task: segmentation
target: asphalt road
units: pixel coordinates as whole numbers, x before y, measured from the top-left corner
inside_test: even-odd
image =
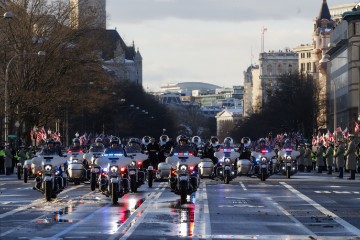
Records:
[[[333,175],[310,173],[300,173],[288,179],[280,175],[273,175],[263,183],[258,178],[239,177],[227,185],[211,179],[202,179],[200,189],[189,199],[187,204],[180,204],[180,198],[169,190],[166,182],[156,182],[153,187],[141,186],[138,193],[130,193],[121,198],[118,205],[112,205],[111,200],[97,191],[91,192],[89,185],[70,186],[51,202],[46,202],[42,194],[32,189],[33,182],[24,183],[13,176],[0,175],[0,239],[105,239],[109,240],[120,239],[279,239],[360,239],[360,174],[356,176],[359,180],[349,181],[346,173],[344,179],[338,179]]]

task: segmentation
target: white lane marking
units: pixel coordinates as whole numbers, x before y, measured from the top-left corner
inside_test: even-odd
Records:
[[[332,217],[334,221],[335,221],[341,225],[347,230],[352,233],[356,236],[360,236],[360,230],[346,221],[336,215],[316,202],[292,187],[284,182],[280,182],[280,184],[281,184],[287,188],[292,192],[302,199],[307,202],[315,208],[317,209],[325,215],[330,216]]]
[[[17,230],[20,230],[22,226],[18,226],[20,225],[16,226],[16,227],[9,230],[1,234],[0,237],[6,236],[7,235]],[[43,219],[43,218],[48,216],[48,213],[47,213],[43,215],[38,217],[37,218],[30,221],[31,222],[35,222],[39,219]],[[88,193],[82,196],[82,198],[87,197],[87,196],[92,194],[94,192],[89,192],[91,193]],[[70,199],[67,203],[67,204],[73,201],[71,200],[73,199]]]
[[[152,205],[160,196],[163,192],[162,191],[157,193],[156,194],[151,200],[146,203],[145,202],[141,205],[142,206],[145,204],[144,209],[141,215],[139,216],[138,217],[136,221],[135,219],[135,223],[131,225],[131,226],[126,232],[120,239],[121,240],[125,240],[131,235],[144,219],[147,214],[147,211],[148,207]]]
[[[136,209],[132,214],[119,228],[114,231],[113,235],[108,238],[108,240],[111,240],[118,239],[120,234],[122,234],[129,231],[129,229],[133,227],[134,223],[138,222],[144,213],[147,207],[149,207],[153,201],[158,195],[159,198],[163,191],[157,192],[154,191],[149,194],[139,208]],[[158,185],[163,185],[167,183],[161,183]]]
[[[202,238],[211,239],[211,226],[207,195],[206,186],[206,182],[202,182],[201,184],[201,188],[199,194],[199,201],[200,202],[196,201],[194,220],[194,229],[193,236],[191,236],[195,239],[199,239]]]
[[[239,182],[239,183],[245,192],[246,190],[247,192],[247,189],[244,184],[243,182]]]
[[[279,209],[282,213],[288,217],[294,222],[295,222],[297,229],[301,229],[303,232],[313,236],[316,236],[316,234],[314,233],[303,224],[299,221],[287,211],[282,207],[275,201],[271,197],[267,197],[267,198],[271,204],[272,204]]]
[[[105,206],[98,209],[91,214],[86,217],[81,221],[80,221],[75,224],[74,224],[67,228],[55,235],[51,237],[51,239],[55,239],[59,238],[59,237],[64,235],[77,227],[81,224],[85,223],[86,222],[95,216],[98,212],[102,211],[107,208],[109,208],[110,205],[112,205],[112,203],[110,203],[106,205]]]
[[[5,213],[1,214],[0,215],[0,219],[1,219],[14,214],[18,212],[22,211],[26,209],[34,206],[38,204],[41,204],[44,199],[43,198],[35,200],[33,203],[32,203],[15,209]],[[78,186],[62,191],[59,195],[76,189],[80,187],[82,185]]]

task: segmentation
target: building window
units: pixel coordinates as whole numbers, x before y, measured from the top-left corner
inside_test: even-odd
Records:
[[[307,69],[306,67],[307,72],[311,72],[311,63],[307,63]]]
[[[356,22],[355,25],[355,35],[360,35],[360,22]]]
[[[284,72],[283,71],[281,64],[278,64],[278,70],[277,68],[278,74],[279,75],[280,75]]]
[[[269,64],[267,67],[267,75],[272,75],[272,66]]]
[[[305,71],[305,63],[301,63],[300,71],[303,72]]]

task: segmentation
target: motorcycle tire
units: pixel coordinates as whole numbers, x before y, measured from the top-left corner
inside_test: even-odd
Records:
[[[225,172],[224,182],[225,184],[229,184],[230,180],[230,172],[228,171]]]
[[[180,186],[180,190],[181,204],[183,204],[187,203],[187,188],[186,183],[181,183]]]
[[[19,181],[21,178],[21,166],[17,166],[17,175]]]
[[[288,179],[290,179],[291,175],[291,167],[287,167],[287,169],[286,174]]]
[[[80,182],[82,182],[78,179],[74,179],[74,185],[80,185]]]
[[[94,191],[96,187],[96,174],[95,173],[91,173],[90,181],[91,191]]]
[[[50,181],[45,181],[44,183],[45,197],[47,201],[51,201],[52,193],[52,182]]]
[[[137,185],[136,178],[135,176],[131,176],[130,179],[130,188],[133,193],[136,193],[137,191]]]
[[[148,187],[151,188],[152,188],[153,182],[153,173],[151,172],[149,172],[148,179]]]
[[[27,183],[28,179],[28,169],[26,168],[24,168],[23,171],[24,183]]]
[[[261,181],[265,181],[266,179],[266,173],[267,172],[263,171],[261,173]]]
[[[118,183],[112,183],[111,186],[111,194],[112,204],[117,204],[118,202]]]

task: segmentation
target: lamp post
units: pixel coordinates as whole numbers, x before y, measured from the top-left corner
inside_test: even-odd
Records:
[[[20,56],[31,55],[43,56],[47,54],[43,51],[40,51],[36,53],[27,53],[17,54],[12,57],[9,61],[6,68],[5,75],[5,84],[4,89],[5,87],[4,98],[4,103],[5,107],[4,116],[4,141],[7,142],[8,142],[8,135],[9,131],[8,127],[9,123],[9,103],[8,105],[9,97],[8,89],[9,79],[9,71],[11,64],[14,60],[15,59]]]

